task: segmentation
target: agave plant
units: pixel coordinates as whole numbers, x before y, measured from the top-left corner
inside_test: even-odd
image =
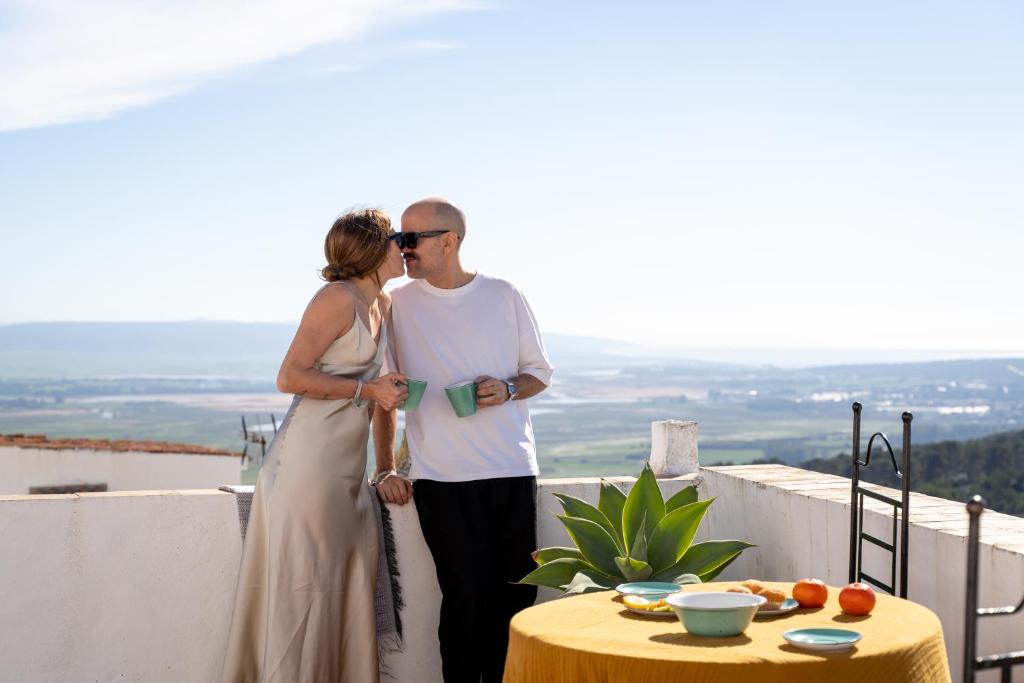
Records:
[[[552,547],[539,549],[532,554],[538,567],[519,582],[561,589],[568,595],[609,589],[623,582],[651,580],[684,583],[708,582],[714,578],[753,543],[737,540],[720,540],[692,543],[703,517],[714,499],[699,500],[695,486],[686,487],[665,501],[652,471],[647,464],[628,496],[611,483],[603,479],[597,507],[579,498],[556,493],[565,514],[558,515],[576,547]]]

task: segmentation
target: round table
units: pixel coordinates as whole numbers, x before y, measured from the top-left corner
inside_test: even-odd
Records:
[[[940,622],[933,612],[913,602],[880,594],[872,614],[862,617],[842,615],[838,602],[839,588],[829,587],[829,599],[822,609],[799,609],[782,616],[756,618],[743,635],[726,638],[690,636],[678,619],[642,617],[627,611],[615,592],[600,592],[554,600],[523,610],[512,619],[504,683],[576,683],[621,681],[661,683],[682,682],[716,683],[822,681],[829,683],[881,681],[890,682],[949,683],[950,677]],[[859,631],[864,637],[850,650],[837,653],[812,653],[792,647],[781,636],[786,630],[812,627],[843,628]],[[721,591],[737,582],[686,586],[686,591]],[[790,594],[793,583],[765,582]]]

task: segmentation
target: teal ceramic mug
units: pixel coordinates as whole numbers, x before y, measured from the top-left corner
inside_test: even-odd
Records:
[[[472,379],[447,386],[445,391],[456,415],[461,418],[475,414],[477,407],[477,385]]]
[[[427,386],[426,382],[419,380],[411,379],[407,379],[408,397],[404,403],[398,408],[407,411],[413,411],[417,409],[421,401]]]

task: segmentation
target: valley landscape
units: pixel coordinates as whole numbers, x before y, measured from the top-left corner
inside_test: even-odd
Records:
[[[984,358],[917,362],[840,364],[796,367],[696,359],[626,343],[583,337],[547,335],[548,351],[557,369],[554,386],[530,403],[542,476],[567,477],[636,474],[649,454],[651,421],[670,419],[698,420],[701,464],[768,461],[799,465],[811,461],[842,474],[849,465],[833,456],[849,453],[853,400],[864,404],[864,432],[885,431],[898,443],[901,411],[913,411],[914,445],[960,441],[1024,429],[1024,357]],[[169,440],[242,450],[241,416],[271,433],[271,414],[280,421],[291,400],[273,387],[277,366],[294,330],[289,324],[195,323],[56,323],[0,326],[0,433],[44,433],[51,436]],[[1024,515],[1024,480],[1009,482],[1003,511]],[[1024,448],[1006,451],[1006,467],[1024,471]],[[966,471],[945,473],[969,488]],[[256,476],[254,466],[244,474],[248,482]]]

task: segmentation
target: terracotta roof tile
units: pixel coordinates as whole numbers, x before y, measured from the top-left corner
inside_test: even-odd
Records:
[[[204,455],[221,455],[240,456],[241,452],[217,449],[191,444],[154,441],[65,438],[50,439],[46,435],[0,434],[0,446],[10,446],[51,450],[67,450],[76,449],[124,452],[177,453]]]

